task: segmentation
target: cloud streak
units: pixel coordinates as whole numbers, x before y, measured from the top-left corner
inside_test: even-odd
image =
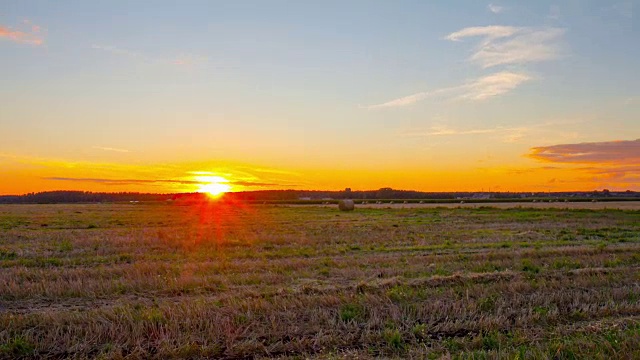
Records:
[[[514,89],[523,83],[532,79],[530,76],[523,73],[519,73],[504,71],[480,78],[463,86],[463,93],[460,97],[464,99],[475,100],[485,100],[508,92]]]
[[[573,167],[572,171],[581,172],[586,175],[576,179],[571,182],[581,182],[594,183],[603,186],[612,186],[616,187],[640,185],[640,139],[631,140],[552,145],[532,148],[527,156],[534,159],[545,162],[568,165],[583,165],[579,167]]]
[[[403,107],[408,106],[431,97],[433,97],[440,94],[444,94],[456,90],[456,88],[446,88],[428,92],[421,92],[399,98],[382,103],[368,106],[365,107],[370,110],[377,109],[388,108]]]
[[[564,33],[564,28],[542,27],[538,28],[491,25],[465,28],[447,35],[445,39],[456,42],[460,42],[468,38],[481,38],[468,59],[484,68],[490,68],[502,65],[521,65],[527,63],[545,61],[557,58],[560,53],[559,41]],[[473,101],[481,101],[505,94],[515,89],[522,84],[533,79],[527,73],[504,70],[480,77],[461,85],[416,93],[381,103],[363,107],[370,110],[377,109],[405,107],[429,98],[440,96]],[[490,3],[489,8],[494,13],[502,11],[502,7]]]
[[[160,179],[149,180],[147,179],[116,179],[94,178],[81,178],[59,177],[47,177],[43,180],[63,181],[76,182],[81,182],[98,183],[108,185],[121,185],[144,184],[164,183],[169,184],[178,184],[189,185],[200,184],[203,182],[192,180],[182,180]]]
[[[486,37],[485,43],[489,40],[500,38],[508,37],[512,36],[518,32],[519,28],[510,26],[490,25],[492,26],[474,27],[468,27],[450,34],[444,38],[451,41],[461,41],[465,38],[470,37]]]
[[[107,151],[124,153],[128,153],[131,151],[124,149],[114,148],[110,147],[94,146],[91,148],[95,149]]]
[[[29,30],[15,30],[9,27],[0,25],[0,39],[4,38],[5,39],[18,43],[28,44],[33,45],[41,45],[45,42],[41,32],[41,28],[39,26],[32,24],[28,21],[23,22],[29,26]]]
[[[517,131],[522,131],[527,129],[523,128],[515,128],[499,127],[479,129],[462,130],[458,130],[454,129],[444,126],[432,126],[429,131],[417,132],[411,132],[402,134],[402,135],[411,137],[434,136],[445,136],[468,135],[486,134],[505,133]]]
[[[447,35],[445,39],[452,41],[459,42],[467,38],[480,38],[479,42],[474,49],[469,60],[485,68],[494,67],[500,65],[521,64],[551,60],[559,57],[560,53],[559,41],[566,30],[560,28],[548,27],[536,28],[528,27],[494,26],[468,27]]]
[[[616,180],[622,182],[640,182],[640,165],[636,165],[634,166],[628,166],[605,168],[592,167],[582,168],[579,169],[595,176],[596,179],[605,180]]]
[[[95,178],[83,178],[61,177],[47,177],[43,180],[62,181],[74,182],[95,183],[109,185],[123,185],[146,184],[168,184],[191,185],[202,185],[205,181],[173,179],[117,179]],[[249,181],[230,181],[225,184],[244,186],[247,187],[271,187],[282,186],[281,184]],[[287,185],[291,187],[296,185]]]
[[[566,135],[566,131],[559,131],[558,128],[562,126],[572,126],[582,121],[578,121],[555,120],[540,123],[528,124],[524,124],[521,126],[506,126],[500,125],[487,128],[457,129],[449,127],[441,123],[433,126],[426,130],[419,129],[407,131],[399,134],[399,136],[408,137],[434,137],[480,135],[496,135],[500,137],[503,142],[510,143],[518,142],[522,139],[541,138],[549,139],[558,133]]]
[[[379,104],[367,106],[366,109],[377,109],[403,107],[411,105],[423,100],[439,96],[444,96],[454,99],[458,99],[474,101],[483,101],[504,94],[513,90],[525,82],[532,80],[532,77],[524,73],[520,73],[507,71],[503,71],[478,78],[458,86],[439,89],[427,92],[422,92],[399,98]]]
[[[534,159],[547,162],[580,164],[589,163],[622,164],[640,164],[640,139],[634,140],[613,141],[605,142],[597,142],[573,144],[565,144],[537,147],[532,148],[528,156]]]

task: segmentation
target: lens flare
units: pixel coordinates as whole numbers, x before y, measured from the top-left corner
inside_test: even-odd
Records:
[[[202,183],[198,185],[198,191],[204,193],[208,194],[209,196],[216,197],[220,196],[225,193],[231,191],[231,186],[228,179],[218,176],[199,176],[195,179]]]

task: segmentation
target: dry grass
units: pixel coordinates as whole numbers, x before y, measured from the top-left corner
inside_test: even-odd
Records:
[[[522,202],[492,202],[473,202],[465,201],[459,202],[421,203],[417,202],[401,203],[396,202],[392,203],[385,201],[379,204],[369,201],[363,205],[361,200],[356,200],[357,206],[361,208],[477,208],[488,207],[505,209],[518,208],[547,209],[588,209],[592,210],[609,209],[640,210],[640,201],[567,201],[566,200],[542,200],[534,202],[530,201]],[[324,205],[330,207],[335,205]]]
[[[0,205],[0,358],[288,358],[640,358],[640,212],[627,210],[455,208],[359,208],[350,214],[326,207],[229,206],[222,204],[95,205]]]

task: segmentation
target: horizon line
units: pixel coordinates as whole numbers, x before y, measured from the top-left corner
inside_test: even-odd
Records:
[[[476,193],[493,194],[514,193],[518,194],[527,193],[592,193],[596,192],[631,193],[636,193],[640,191],[631,189],[619,190],[602,189],[586,190],[569,190],[561,191],[539,190],[522,190],[518,191],[508,190],[501,191],[469,190],[441,191],[430,191],[407,189],[398,189],[387,187],[377,189],[361,190],[347,190],[305,189],[280,189],[258,190],[230,191],[224,193],[227,194],[255,193],[278,192],[329,192],[344,193],[348,192],[355,193],[387,191],[415,192],[420,193],[437,194],[460,193]],[[206,194],[206,192],[201,192],[197,191],[191,192],[147,192],[125,191],[114,192],[98,191],[74,190],[48,190],[46,191],[31,192],[20,194],[0,194],[0,197],[25,196],[52,193],[79,193],[102,194],[114,195],[119,194],[156,195],[185,195]]]

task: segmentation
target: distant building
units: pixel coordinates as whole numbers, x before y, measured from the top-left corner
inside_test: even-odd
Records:
[[[491,197],[491,195],[490,194],[478,193],[480,194],[475,194],[470,198],[473,199],[490,199]]]

